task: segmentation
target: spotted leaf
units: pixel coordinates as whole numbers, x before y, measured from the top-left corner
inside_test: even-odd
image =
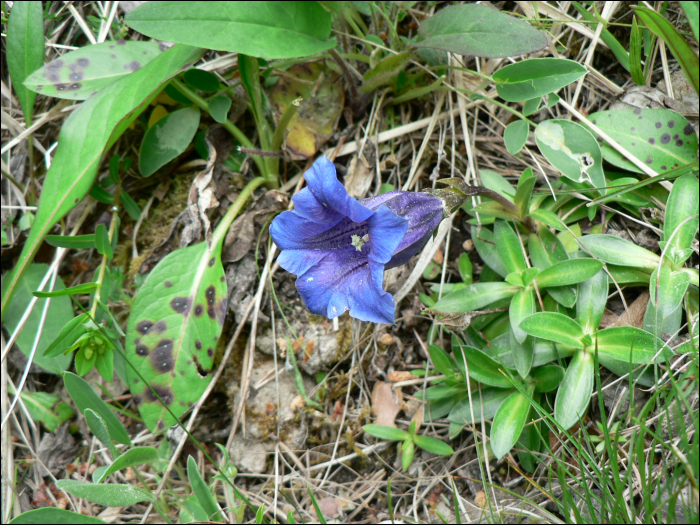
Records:
[[[122,77],[139,69],[161,53],[165,48],[154,42],[130,41],[118,40],[84,47],[71,51],[47,64],[30,75],[24,82],[25,87],[40,94],[60,98],[74,100],[85,100],[93,94]]]
[[[209,383],[214,353],[223,325],[227,308],[227,287],[220,255],[220,245],[210,251],[205,242],[172,252],[160,262],[149,275],[136,296],[127,328],[126,343],[126,357],[174,414],[178,417],[199,399]],[[145,423],[151,431],[161,430],[172,425],[175,421],[155,394],[131,368],[127,367],[128,383]]]
[[[601,111],[589,115],[589,120],[634,155],[654,170],[662,172],[697,161],[697,137],[692,125],[681,115],[669,109],[639,109]],[[642,171],[603,141],[601,145],[602,154],[606,161],[616,166],[633,172],[642,173]]]

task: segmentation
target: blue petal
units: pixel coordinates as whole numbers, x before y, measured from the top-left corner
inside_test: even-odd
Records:
[[[383,204],[376,211],[369,221],[369,241],[371,248],[369,258],[378,263],[385,264],[391,259],[392,255],[403,239],[408,229],[409,221],[399,216]]]
[[[292,211],[286,211],[282,213],[273,220],[270,226],[270,233],[274,242],[280,250],[299,249],[310,248],[306,245],[305,241],[312,237],[319,235],[334,227],[344,218],[339,214],[326,222],[317,222],[304,218],[300,217],[296,210]]]
[[[373,212],[361,204],[354,198],[349,196],[345,188],[337,179],[335,167],[325,156],[321,156],[305,174],[307,185],[313,195],[323,206],[349,217],[353,222],[362,222],[369,219]]]
[[[299,216],[314,222],[320,223],[327,222],[337,222],[338,218],[344,216],[332,209],[323,205],[313,194],[308,187],[295,194],[292,198],[295,206],[294,210]]]

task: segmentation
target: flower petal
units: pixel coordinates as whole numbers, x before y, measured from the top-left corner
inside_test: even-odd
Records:
[[[366,220],[372,215],[372,211],[361,204],[354,198],[349,196],[345,188],[337,179],[335,167],[325,156],[321,156],[304,175],[309,189],[313,195],[323,206],[349,217],[353,222],[362,222]]]
[[[369,220],[369,242],[371,248],[369,258],[374,261],[383,265],[391,259],[392,255],[403,239],[408,229],[409,221],[399,216],[391,210],[385,205],[381,205]]]
[[[302,217],[295,211],[286,211],[282,213],[273,220],[270,226],[270,233],[274,242],[280,250],[296,250],[309,248],[304,241],[310,238],[319,235],[335,227],[344,217],[339,214],[326,222],[317,222]]]
[[[345,216],[330,208],[325,206],[316,198],[307,186],[294,195],[292,199],[294,203],[294,211],[301,217],[317,223],[330,222],[337,221],[339,217]]]

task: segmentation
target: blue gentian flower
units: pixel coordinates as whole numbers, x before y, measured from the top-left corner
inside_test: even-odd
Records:
[[[351,316],[364,321],[394,324],[394,301],[392,296],[382,288],[384,270],[406,263],[427,241],[445,215],[445,207],[442,200],[426,193],[394,191],[359,201],[348,195],[344,187],[337,179],[334,165],[325,157],[320,157],[304,175],[308,186],[293,196],[294,210],[284,212],[274,219],[270,227],[271,237],[282,252],[278,259],[281,267],[298,276],[296,286],[304,302],[312,313],[334,318],[349,310]]]

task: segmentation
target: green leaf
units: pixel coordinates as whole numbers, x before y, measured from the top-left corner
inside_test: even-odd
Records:
[[[465,287],[448,294],[436,303],[433,309],[438,312],[456,313],[467,312],[479,309],[499,300],[511,297],[521,288],[504,282],[489,282],[485,283],[476,283]]]
[[[145,101],[157,95],[157,90],[161,83],[178,72],[185,64],[197,60],[203,50],[182,46],[175,46],[132,74],[112,84],[87,100],[64,121],[59,138],[59,144],[50,167],[45,177],[36,218],[9,281],[2,291],[2,316],[3,322],[9,300],[15,291],[17,284],[37,252],[44,237],[58,221],[86,195],[93,183],[105,148],[111,140],[116,140],[120,133],[139,113],[136,109],[142,107]],[[113,137],[114,128],[118,128]]]
[[[88,408],[93,410],[102,417],[109,431],[110,436],[113,440],[126,445],[131,445],[132,443],[126,430],[112,410],[95,392],[92,388],[85,380],[70,372],[65,372],[63,377],[66,389],[73,400],[78,410],[82,413]]]
[[[125,351],[127,358],[178,418],[199,399],[211,380],[209,373],[212,367],[215,348],[223,326],[227,309],[227,286],[220,257],[221,249],[220,243],[208,251],[206,242],[171,252],[150,273],[136,295],[127,326]],[[138,403],[139,410],[148,428],[152,431],[170,427],[175,421],[148,386],[147,387],[130,367],[127,371],[128,384]]]
[[[119,40],[84,46],[69,52],[50,62],[30,75],[23,84],[28,88],[43,95],[72,100],[85,100],[107,86],[143,67],[162,53],[158,42],[132,41]]]
[[[110,449],[113,459],[116,459],[119,455],[119,453],[110,437],[106,423],[100,415],[91,408],[86,408],[84,411],[84,415],[89,428],[101,443]],[[98,470],[95,470],[93,477],[93,482],[98,477],[97,474]],[[104,471],[109,467],[104,467]]]
[[[474,420],[477,422],[492,419],[503,402],[513,391],[499,388],[486,387],[481,389],[480,393],[474,393],[472,401],[474,405],[470,406],[469,399],[467,396],[460,400],[449,413],[448,418],[451,422],[463,425],[472,423],[472,409],[474,413]]]
[[[95,240],[96,246],[98,253],[102,254],[107,256],[107,259],[111,259],[113,256],[112,246],[108,231],[104,223],[97,224],[97,227],[95,233]]]
[[[402,470],[407,471],[410,466],[413,460],[415,451],[415,445],[413,441],[408,441],[403,443],[402,452]]]
[[[12,82],[13,87],[21,106],[27,128],[33,120],[33,110],[36,94],[24,86],[25,79],[33,72],[43,66],[44,56],[44,31],[42,5],[36,2],[15,2],[12,7],[7,27],[6,48],[6,62]]]
[[[533,190],[537,180],[537,176],[535,176],[531,168],[527,168],[521,175],[519,179],[514,200],[514,203],[518,209],[521,217],[525,217],[528,213]]]
[[[667,171],[696,161],[697,139],[694,129],[684,117],[674,111],[666,109],[638,109],[609,110],[592,113],[587,117],[591,122],[635,156],[656,171]],[[615,166],[637,173],[643,172],[604,141],[601,148],[604,159]]]
[[[33,421],[41,421],[49,432],[55,432],[58,427],[73,417],[74,413],[68,404],[61,400],[58,396],[45,392],[30,392],[23,390],[21,395],[21,399],[32,417]],[[8,385],[9,394],[16,395],[16,390],[10,385]]]
[[[603,266],[602,262],[595,259],[581,258],[579,259],[572,259],[560,262],[553,265],[540,272],[535,279],[539,287],[543,288],[550,287],[575,285],[592,277],[600,271]]]
[[[231,106],[232,102],[230,98],[226,96],[218,96],[208,101],[209,111],[212,117],[216,122],[221,123],[226,122],[228,115],[229,110]]]
[[[583,348],[582,338],[584,334],[580,326],[577,322],[565,315],[553,312],[540,312],[532,315],[525,319],[519,326],[530,335],[555,342],[561,344],[578,348]]]
[[[130,12],[125,19],[126,25],[154,39],[177,42],[215,50],[232,52],[269,59],[302,57],[328,50],[336,46],[335,38],[329,38],[331,30],[331,15],[315,2],[214,2],[202,3],[185,3],[169,1],[145,4]]]
[[[508,152],[512,155],[516,155],[524,146],[527,140],[529,131],[528,123],[526,121],[518,119],[508,124],[504,131],[504,141]]]
[[[139,220],[141,214],[141,210],[137,203],[123,190],[122,190],[120,195],[120,199],[123,206],[132,220],[137,221]]]
[[[53,246],[76,249],[80,250],[87,249],[92,249],[96,247],[95,238],[95,234],[89,234],[85,235],[72,236],[52,235],[47,235],[45,239],[47,243]]]
[[[516,191],[507,179],[497,172],[490,170],[481,170],[480,173],[481,182],[484,187],[500,194],[511,202],[514,202],[514,198]]]
[[[470,378],[486,385],[501,388],[512,388],[512,382],[504,372],[502,366],[483,352],[477,349],[460,343],[455,350],[455,360],[461,369],[464,365],[464,360],[466,360],[468,370],[468,374]]]
[[[664,351],[654,360],[656,353],[664,346],[664,342],[650,333],[635,327],[626,326],[606,328],[596,334],[599,357],[604,365],[605,355],[625,363],[630,362],[634,365],[645,365],[654,362],[659,363],[664,361],[672,355],[668,350]]]
[[[542,271],[549,268],[554,264],[568,260],[568,254],[563,244],[560,239],[546,228],[542,227],[538,229],[538,234],[530,234],[528,241],[529,253],[534,266]],[[568,308],[573,307],[576,301],[576,293],[575,289],[569,286],[563,286],[559,287],[551,287],[548,292],[558,303]]]
[[[57,290],[52,292],[35,291],[33,294],[34,296],[42,298],[51,297],[59,297],[89,293],[93,291],[97,288],[97,283],[84,283],[73,287],[61,290]]]
[[[144,177],[149,177],[162,167],[185,151],[193,139],[198,128],[200,117],[200,110],[195,107],[187,107],[171,113],[156,122],[145,134],[141,146],[139,156],[139,169]]]
[[[107,522],[97,518],[74,512],[53,507],[45,507],[24,512],[9,522],[10,525],[26,525],[45,524],[68,525],[78,525],[107,524]]]
[[[608,277],[605,271],[601,270],[592,277],[578,284],[578,298],[576,306],[576,320],[586,334],[592,334],[598,329],[606,306],[608,294]]]
[[[78,497],[100,505],[113,507],[128,506],[144,501],[154,502],[154,498],[152,494],[144,489],[136,486],[123,484],[106,484],[104,485],[69,479],[64,479],[56,481],[56,486],[65,491]]]
[[[680,5],[687,17],[692,30],[697,41],[700,38],[699,27],[700,24],[699,7],[697,3],[689,2],[687,3],[681,3]]]
[[[58,297],[51,300],[44,324],[44,328],[34,356],[33,362],[45,370],[55,374],[61,374],[67,369],[71,361],[71,356],[62,356],[60,351],[56,354],[46,355],[47,350],[53,345],[52,341],[60,337],[63,327],[73,319],[73,311],[71,302],[68,297]],[[11,300],[3,323],[10,333],[14,333],[23,315],[33,298],[33,293],[39,286],[49,269],[47,264],[32,264],[17,286],[17,292]],[[45,305],[47,299],[39,299],[36,304],[15,343],[28,358],[33,347]],[[66,289],[61,278],[56,278],[54,289],[60,292]],[[4,292],[10,277],[7,273],[2,280],[2,287]]]
[[[698,229],[700,208],[700,201],[699,197],[700,189],[697,177],[693,174],[686,174],[676,180],[667,201],[664,224],[664,234],[663,239],[665,243],[666,254],[673,260],[676,267],[680,266],[690,255],[690,249]]]
[[[476,226],[471,226],[471,238],[478,253],[482,260],[491,268],[503,278],[510,273],[505,264],[498,253],[495,243],[493,241],[493,235],[492,231],[484,227]]]
[[[535,131],[535,136],[539,149],[549,162],[565,176],[575,182],[589,182],[593,187],[604,188],[606,183],[602,167],[602,156],[600,147],[592,134],[581,125],[571,121],[559,119],[553,119],[540,122]]]
[[[114,202],[114,196],[106,190],[99,184],[95,184],[90,190],[89,194],[98,201],[106,204],[110,204]]]
[[[430,357],[436,369],[445,376],[455,376],[456,365],[454,361],[443,349],[436,345],[430,344],[428,349]]]
[[[509,273],[516,272],[523,272],[527,267],[520,240],[508,223],[504,221],[497,221],[494,226],[494,240],[499,256],[504,263]]]
[[[594,380],[594,362],[592,354],[582,351],[577,351],[567,369],[558,390],[555,402],[555,419],[564,429],[568,429],[578,422],[586,413],[592,392]]]
[[[543,393],[554,391],[559,385],[564,376],[565,369],[558,365],[547,365],[535,368],[531,372],[531,377],[536,380],[535,391]]]
[[[517,441],[525,425],[530,408],[530,404],[528,398],[517,390],[511,394],[501,405],[495,415],[490,435],[491,441],[491,448],[498,459],[500,459],[508,453]]]
[[[616,265],[608,264],[607,267],[612,279],[619,284],[648,284],[650,279],[650,274],[643,271]]]
[[[592,255],[606,263],[638,268],[655,269],[659,262],[659,256],[632,242],[613,235],[603,234],[592,234],[580,237],[578,240]]]
[[[690,282],[690,275],[681,271],[672,271],[669,267],[662,266],[655,271],[651,275],[649,290],[650,290],[650,301],[654,306],[660,318],[665,318],[669,316],[678,308],[682,301]]]
[[[471,261],[467,253],[461,253],[458,259],[458,269],[462,280],[466,285],[472,284],[473,280],[473,269]]]
[[[534,58],[528,59],[504,66],[493,74],[499,96],[507,101],[518,102],[537,98],[559,90],[583,77],[587,72],[587,68],[572,60],[556,58]]]
[[[674,26],[658,13],[650,9],[639,6],[631,6],[635,13],[644,23],[649,30],[665,42],[680,65],[690,85],[695,89],[696,93],[700,93],[699,76],[700,78],[700,69],[697,56],[693,49],[683,37],[678,32]]]
[[[373,424],[367,424],[362,427],[364,432],[376,438],[391,441],[400,441],[409,439],[411,437],[409,433],[403,430],[396,428],[383,425]]]
[[[556,214],[549,210],[545,209],[537,209],[530,211],[529,215],[533,218],[542,223],[559,231],[566,231],[566,227],[564,223]]]
[[[87,332],[87,328],[84,324],[89,320],[89,316],[86,312],[75,317],[66,324],[44,352],[44,357],[53,357],[62,354],[78,340],[83,335]]]
[[[184,76],[185,82],[196,89],[206,92],[215,92],[219,90],[220,84],[218,77],[214,74],[208,71],[192,68],[185,71]]]
[[[369,93],[381,86],[387,84],[392,83],[396,77],[404,68],[413,55],[413,51],[408,51],[394,55],[393,54],[383,59],[377,63],[375,67],[369,70],[364,74],[363,83],[359,90],[362,93]]]
[[[645,78],[643,71],[641,59],[642,43],[642,32],[638,26],[636,17],[633,17],[630,38],[629,68],[633,81],[638,85],[645,85]]]
[[[629,71],[630,70],[629,61],[629,55],[623,46],[607,28],[603,27],[600,36],[601,40],[609,47],[615,57],[619,62],[622,67]],[[604,23],[598,18],[584,9],[579,2],[573,1],[572,4],[581,15],[583,19],[591,23],[594,30],[597,26],[593,24],[599,24]]]
[[[190,484],[198,502],[207,514],[210,520],[221,522],[221,516],[218,507],[214,498],[199,470],[195,459],[190,455],[187,461],[187,473]]]
[[[535,303],[534,294],[532,289],[520,290],[514,295],[509,308],[509,315],[511,328],[514,336],[518,343],[523,344],[528,334],[520,328],[520,323],[529,316],[535,313]]]
[[[465,55],[495,58],[521,55],[542,49],[548,44],[546,36],[526,22],[484,5],[476,4],[449,6],[441,10],[421,24],[417,42],[412,45],[416,47],[424,47],[441,49],[445,51]]]
[[[416,435],[412,438],[415,445],[424,450],[430,453],[441,456],[447,456],[451,455],[455,452],[450,445],[436,438],[420,435]]]

